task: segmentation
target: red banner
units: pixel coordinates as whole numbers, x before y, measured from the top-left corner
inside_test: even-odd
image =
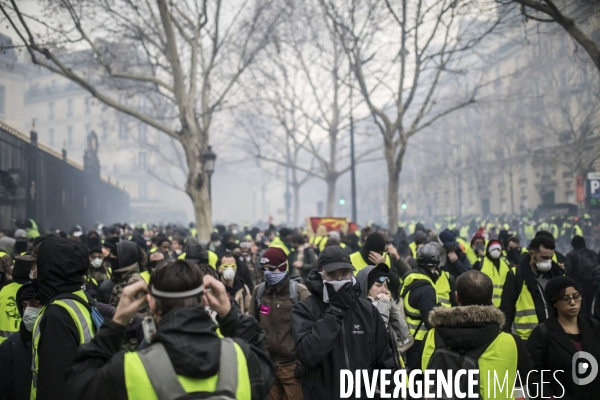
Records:
[[[322,224],[327,230],[327,232],[336,231],[341,231],[345,233],[351,233],[357,230],[356,224],[352,222],[345,218],[327,217],[307,217],[307,227],[309,231],[312,230],[313,234],[317,231],[317,228]]]
[[[585,180],[583,176],[577,176],[576,179],[576,201],[579,203],[583,203],[585,200]]]

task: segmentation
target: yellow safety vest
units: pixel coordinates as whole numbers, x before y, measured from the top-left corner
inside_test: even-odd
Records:
[[[79,342],[82,344],[89,342],[95,334],[95,328],[90,313],[86,307],[78,301],[70,299],[59,299],[51,302],[50,305],[57,305],[62,307],[68,312],[76,326],[79,334]],[[33,355],[32,362],[32,384],[30,400],[35,400],[37,395],[37,381],[39,372],[38,368],[39,366],[38,351],[39,343],[41,336],[40,325],[44,312],[48,306],[44,306],[40,311],[33,328],[32,343],[32,351]],[[86,303],[88,302],[84,292],[80,290],[72,293],[82,298]]]
[[[471,264],[472,265],[474,265],[478,260],[479,262],[479,258],[477,255],[475,251],[472,247],[470,243],[467,243],[466,248],[465,255],[466,253],[467,258]]]
[[[191,235],[196,238],[197,236],[197,229],[195,228],[191,228],[190,231]]]
[[[313,236],[310,241],[311,244],[313,244],[321,251],[324,249],[325,245],[327,242],[328,237],[326,236]]]
[[[289,255],[290,251],[286,245],[284,243],[279,237],[275,237],[271,243],[272,244],[268,247],[274,248],[273,247],[282,249],[286,255],[287,256]]]
[[[501,300],[504,284],[506,280],[506,277],[510,269],[507,260],[503,258],[499,258],[499,267],[498,269],[488,257],[483,257],[482,263],[481,272],[488,276],[492,280],[493,284],[493,305],[496,307],[500,307]]]
[[[215,269],[216,269],[218,260],[218,258],[217,254],[210,250],[208,250],[208,264]],[[184,252],[177,257],[179,259],[185,259],[185,258],[187,254],[188,253]]]
[[[124,354],[124,373],[128,400],[160,400],[154,389],[148,373],[138,352],[128,352]],[[236,357],[237,371],[232,373],[237,375],[237,381],[235,395],[236,399],[247,400],[251,400],[251,388],[248,369],[247,362],[242,350],[237,343],[230,341],[233,345]],[[220,384],[220,375],[228,375],[233,372],[222,373],[220,370],[217,374],[205,379],[197,379],[188,377],[181,375],[177,375],[177,379],[186,393],[194,393],[198,392],[211,393],[217,392]],[[221,362],[224,358],[222,352]],[[230,362],[232,358],[227,358]]]
[[[516,378],[518,357],[518,352],[515,340],[510,334],[501,332],[496,338],[488,347],[478,360],[480,388],[480,393],[483,400],[494,399],[515,400],[511,397],[514,383]],[[435,327],[429,333],[425,342],[422,355],[422,370],[427,369],[430,360],[436,348],[435,337]],[[501,387],[508,371],[508,384]],[[494,372],[500,384],[494,384],[495,380]],[[489,391],[490,396],[488,396],[488,387]]]
[[[21,319],[17,306],[16,293],[23,284],[13,282],[3,287],[0,293],[0,344],[4,341],[12,334],[19,331]]]
[[[150,278],[150,272],[146,270],[146,271],[141,272],[140,275],[144,280],[148,285]]]
[[[467,225],[465,225],[460,228],[460,232],[459,233],[462,238],[467,238],[468,236],[469,230],[469,226]]]
[[[415,258],[417,257],[417,246],[416,242],[413,242],[409,244],[409,248],[410,248],[412,253],[412,257]]]
[[[446,271],[442,271],[438,279],[435,283],[435,287],[437,296],[437,300],[440,305],[444,307],[451,307],[450,297],[451,293],[450,278],[450,273]]]
[[[369,265],[363,258],[359,251],[355,252],[350,255],[350,259],[352,264],[355,268],[356,270],[354,273],[356,276],[358,272],[364,268]],[[391,268],[391,261],[389,255],[390,254],[385,253],[384,258],[385,256],[385,264],[389,267]]]
[[[401,292],[403,295],[406,318],[406,321],[409,328],[409,333],[413,336],[415,340],[423,340],[428,330],[418,309],[411,306],[409,301],[410,291],[403,293],[403,288],[416,281],[421,280],[427,281],[435,290],[435,285],[431,279],[425,274],[418,272],[412,272],[405,276]]]
[[[533,330],[539,323],[535,308],[535,303],[524,281],[523,283],[522,289],[516,304],[516,309],[514,321],[515,329],[516,334],[520,336],[523,340],[527,340]]]
[[[524,233],[526,240],[531,241],[535,236],[535,229],[534,225],[530,224],[526,224],[524,227]]]

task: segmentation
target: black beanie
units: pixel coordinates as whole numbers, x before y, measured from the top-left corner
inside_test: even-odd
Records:
[[[558,276],[549,280],[546,285],[544,292],[544,296],[548,305],[553,307],[552,298],[558,293],[564,289],[572,286],[575,290],[580,291],[579,284],[573,279],[569,277],[563,276]]]
[[[572,238],[571,244],[574,249],[579,249],[586,248],[586,244],[585,239],[581,236],[577,235]]]
[[[378,232],[373,232],[367,236],[364,247],[370,251],[378,252],[379,253],[385,251],[386,247],[386,242],[382,234]]]
[[[367,280],[367,290],[369,290],[378,279],[382,276],[388,277],[389,267],[385,264],[380,264],[374,268],[370,271],[369,272]]]
[[[14,267],[12,273],[13,280],[17,283],[23,284],[30,281],[29,275],[31,271],[33,265],[32,261],[28,261],[20,259],[15,258],[14,263]]]

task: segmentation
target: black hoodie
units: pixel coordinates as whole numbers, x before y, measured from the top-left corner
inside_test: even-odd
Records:
[[[163,344],[177,374],[196,379],[208,378],[218,373],[221,341],[216,332],[217,327],[202,307],[176,309],[168,313],[160,320],[155,341]],[[98,399],[127,400],[124,366],[124,353],[120,352],[121,344],[126,327],[107,319],[91,342],[81,346],[76,355],[68,382],[65,399]],[[220,331],[223,336],[232,338],[241,348],[246,358],[250,379],[252,399],[265,399],[270,389],[274,374],[274,368],[264,347],[264,332],[254,317],[242,314],[233,306],[230,313],[222,319],[218,318]]]
[[[358,281],[354,287],[355,302],[342,319],[325,312],[328,306],[323,300],[323,283],[318,270],[311,270],[306,285],[312,295],[293,306],[291,316],[292,334],[296,347],[298,358],[307,371],[302,382],[304,400],[319,399],[340,399],[340,384],[339,377],[341,369],[365,369],[371,372],[375,369],[394,369],[395,365],[384,322],[376,307],[369,301],[361,297]],[[360,392],[366,397],[364,387]]]

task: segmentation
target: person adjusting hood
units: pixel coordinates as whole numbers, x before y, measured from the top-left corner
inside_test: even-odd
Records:
[[[352,253],[350,257],[351,262],[355,269],[355,274],[368,265],[373,265],[386,264],[390,269],[391,263],[390,258],[386,251],[387,245],[385,239],[381,233],[377,232],[373,232],[368,235],[364,244],[359,251]]]
[[[338,246],[324,247],[318,258],[318,270],[311,271],[306,285],[312,295],[293,306],[291,315],[292,333],[298,358],[305,369],[302,384],[304,399],[340,399],[340,369],[356,370],[361,369],[371,373],[375,369],[396,369],[396,362],[388,338],[386,326],[380,314],[368,299],[362,298],[360,288],[353,274],[355,270],[345,250]]]
[[[77,348],[82,344],[90,341],[96,331],[91,316],[90,301],[81,289],[83,277],[89,267],[89,259],[87,247],[81,243],[59,237],[49,236],[40,243],[37,258],[37,278],[35,282],[38,297],[43,306],[33,328],[33,350],[31,399],[58,399],[65,398],[66,373],[70,368]]]

